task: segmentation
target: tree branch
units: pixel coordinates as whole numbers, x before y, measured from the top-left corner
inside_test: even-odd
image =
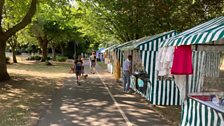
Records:
[[[23,20],[11,28],[6,31],[6,36],[9,37],[16,33],[18,31],[22,29],[28,25],[30,22],[31,24],[32,18],[34,15],[35,14],[38,0],[32,0],[31,3],[30,7],[24,18],[22,19]]]

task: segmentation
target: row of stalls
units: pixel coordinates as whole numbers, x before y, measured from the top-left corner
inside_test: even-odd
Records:
[[[171,38],[167,39],[161,43],[160,48],[166,48],[173,47],[178,48],[187,46],[191,48],[192,52],[192,58],[193,74],[185,74],[179,75],[185,80],[178,84],[179,89],[186,94],[185,100],[182,109],[182,118],[181,125],[184,126],[223,126],[224,124],[224,91],[223,84],[224,86],[223,63],[224,41],[224,16],[218,17],[202,24],[185,31]],[[179,67],[185,68],[191,66],[186,64],[187,60],[183,60],[184,64],[179,62]],[[195,88],[196,93],[191,93],[191,85]],[[182,57],[186,58],[183,54]],[[175,52],[174,53],[174,59],[175,57]]]
[[[144,37],[140,39],[127,42],[120,45],[115,45],[106,49],[105,54],[107,58],[105,58],[105,63],[109,64],[107,70],[114,74],[117,80],[122,80],[122,66],[123,62],[127,57],[128,55],[132,55],[133,59],[132,63],[131,88],[136,92],[140,94],[152,104],[157,105],[182,105],[181,124],[183,126],[224,126],[224,57],[224,17],[221,16],[178,34],[176,31],[171,31],[151,36]]]

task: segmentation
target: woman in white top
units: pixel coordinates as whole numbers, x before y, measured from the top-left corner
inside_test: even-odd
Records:
[[[95,52],[92,52],[92,54],[89,59],[91,71],[91,73],[95,74],[96,69],[95,71],[96,59]]]

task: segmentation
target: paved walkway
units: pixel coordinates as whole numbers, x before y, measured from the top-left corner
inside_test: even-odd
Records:
[[[122,92],[121,86],[115,82],[111,74],[107,73],[106,71],[99,67],[97,67],[98,73],[96,74],[89,74],[89,77],[85,80],[81,80],[81,86],[77,85],[74,77],[69,78],[64,82],[64,86],[56,96],[54,96],[52,105],[50,109],[46,110],[46,114],[39,120],[38,126],[168,126],[168,122],[161,118],[158,113],[155,112],[147,107],[145,103],[141,103],[139,99],[135,96],[130,94],[126,94]],[[88,74],[89,72],[88,67],[85,67]]]

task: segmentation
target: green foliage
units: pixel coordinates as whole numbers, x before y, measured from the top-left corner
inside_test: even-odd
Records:
[[[117,41],[123,42],[163,32],[171,30],[183,31],[196,25],[218,16],[222,16],[224,13],[224,1],[222,0],[213,1],[205,0],[197,0],[193,1],[185,0],[130,0],[126,1],[122,0],[94,0],[88,1],[78,0],[79,4],[79,8],[78,10],[82,15],[77,22],[79,23],[75,24],[83,29],[79,30],[85,35],[89,35],[96,41],[103,45],[108,45],[103,43],[113,42],[113,45]]]
[[[68,58],[63,56],[57,56],[56,59],[56,61],[61,62],[65,62]]]
[[[13,0],[5,0],[4,9],[5,14],[4,12],[3,28],[6,29],[8,29],[12,27],[16,24],[20,22],[25,15],[27,11],[30,4],[30,0],[19,0],[16,2]]]
[[[31,56],[26,59],[29,60],[37,60],[38,61],[42,59],[42,56],[38,55],[33,55],[35,56]],[[46,61],[47,60],[51,60],[52,58],[51,57],[47,57]]]

